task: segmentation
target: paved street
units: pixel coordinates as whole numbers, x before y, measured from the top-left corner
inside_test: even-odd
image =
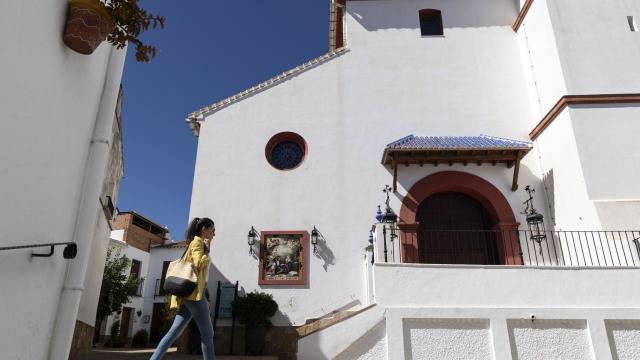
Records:
[[[81,360],[148,360],[153,352],[153,349],[95,349],[88,355],[79,359]],[[277,357],[265,356],[216,356],[216,360],[277,360]],[[171,348],[164,359],[171,360],[191,360],[202,359],[202,355],[189,355],[179,354],[176,352],[176,348]]]

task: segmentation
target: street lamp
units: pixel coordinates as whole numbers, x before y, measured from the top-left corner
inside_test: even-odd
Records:
[[[258,236],[258,234],[254,227],[252,226],[247,236],[247,242],[249,246],[249,253],[250,255],[254,255],[254,244],[256,243]]]

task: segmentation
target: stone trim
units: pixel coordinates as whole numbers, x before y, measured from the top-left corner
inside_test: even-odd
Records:
[[[357,311],[344,311],[335,313],[333,317],[320,319],[308,324],[296,328],[297,333],[298,331],[299,338],[303,338],[312,334],[320,331],[344,321],[359,314],[371,309],[377,305],[373,304]]]
[[[628,93],[626,94],[601,94],[579,95],[566,95],[560,98],[560,99],[534,128],[529,135],[531,140],[536,140],[544,131],[567,106],[576,105],[610,104],[635,103],[640,103],[640,93]]]
[[[533,0],[527,0],[522,8],[513,25],[512,26],[512,30],[513,28],[514,32],[518,32],[518,31],[530,9],[533,3]]]

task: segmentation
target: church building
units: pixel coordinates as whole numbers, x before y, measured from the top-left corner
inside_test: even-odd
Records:
[[[190,217],[211,217],[217,223],[208,288],[215,295],[217,282],[237,283],[242,294],[256,290],[271,294],[280,306],[272,329],[293,340],[292,358],[305,359],[637,359],[640,352],[640,94],[640,2],[636,0],[328,0],[329,52],[235,95],[192,112],[186,119],[198,141]],[[218,320],[219,330],[231,324]]]

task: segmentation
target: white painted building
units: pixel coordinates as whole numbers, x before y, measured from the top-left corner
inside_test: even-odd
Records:
[[[281,307],[273,322],[280,327],[303,325],[308,320],[331,316],[334,311],[362,310],[345,320],[317,326],[298,340],[297,356],[301,359],[632,359],[640,352],[639,259],[640,171],[636,136],[640,131],[640,31],[640,2],[633,0],[376,0],[331,0],[330,52],[245,91],[191,113],[187,120],[199,140],[190,216],[211,217],[216,223],[210,281],[238,281],[242,291],[260,290],[271,293]],[[266,284],[258,278],[270,260],[248,254],[247,233],[253,225],[259,232],[319,229],[318,252],[307,246],[306,280],[301,284]],[[389,206],[398,216],[397,227],[375,223],[377,206],[385,210],[383,186],[392,186]],[[532,205],[543,217],[547,232],[530,231],[531,212],[525,214],[526,185],[535,190]],[[365,251],[371,231],[373,250]],[[254,250],[267,251],[263,244]]]
[[[155,344],[163,334],[161,330],[167,298],[162,290],[162,280],[170,261],[178,259],[186,248],[186,244],[182,242],[172,242],[167,228],[160,225],[141,214],[133,211],[125,211],[119,213],[113,224],[114,229],[111,233],[111,246],[118,249],[120,254],[131,260],[131,265],[127,271],[128,276],[135,273],[137,278],[144,279],[137,292],[128,303],[122,305],[120,313],[115,313],[100,321],[100,328],[95,338],[96,342],[106,343],[111,337],[111,329],[114,322],[118,320],[119,332],[117,342],[123,345],[132,345],[133,337],[141,330],[145,330],[150,337],[151,343]],[[115,343],[112,338],[110,343]]]
[[[186,242],[168,242],[164,245],[156,246],[151,249],[150,254],[148,271],[146,277],[143,299],[144,303],[143,308],[143,320],[141,325],[149,334],[150,343],[155,344],[164,336],[163,329],[163,320],[166,316],[165,312],[169,298],[164,292],[163,287],[163,280],[169,263],[179,258],[183,254],[186,249]]]
[[[122,228],[111,231],[111,239],[110,246],[119,250],[119,254],[127,257],[132,262],[127,272],[128,277],[133,273],[144,280],[138,289],[137,293],[131,297],[129,302],[122,305],[120,313],[114,313],[100,322],[100,328],[95,341],[105,344],[109,342],[112,326],[118,320],[119,335],[119,342],[127,347],[132,345],[133,337],[141,330],[146,330],[150,344],[157,344],[164,334],[163,327],[166,316],[167,303],[169,298],[162,289],[164,277],[169,263],[179,258],[187,248],[185,241],[175,242],[171,240],[168,233],[162,233],[162,238],[153,236],[154,228],[160,226],[136,212],[124,212],[117,217],[114,223],[114,228]],[[158,240],[165,242],[159,246]]]
[[[119,325],[119,337],[128,344],[136,333],[140,330],[145,328],[143,322],[142,313],[144,306],[144,299],[146,287],[147,275],[149,271],[150,257],[150,253],[128,244],[124,240],[125,229],[115,230],[111,231],[110,247],[117,250],[117,254],[125,256],[132,262],[127,271],[127,277],[134,276],[139,279],[143,280],[134,296],[130,298],[129,302],[123,305],[120,313],[111,315],[101,322],[100,335],[100,339],[104,339],[109,337],[113,323],[117,320]]]
[[[125,52],[103,43],[92,55],[81,55],[68,48],[62,41],[67,11],[67,0],[45,1],[1,1],[0,6],[0,147],[0,198],[0,247],[23,246],[47,243],[76,243],[78,253],[73,260],[63,258],[64,245],[56,246],[52,257],[32,257],[32,253],[49,253],[49,247],[0,250],[0,269],[2,273],[3,305],[0,311],[2,359],[41,359],[64,360],[68,359],[74,333],[87,336],[90,343],[104,260],[109,239],[110,219],[122,171],[122,162],[116,109]]]

